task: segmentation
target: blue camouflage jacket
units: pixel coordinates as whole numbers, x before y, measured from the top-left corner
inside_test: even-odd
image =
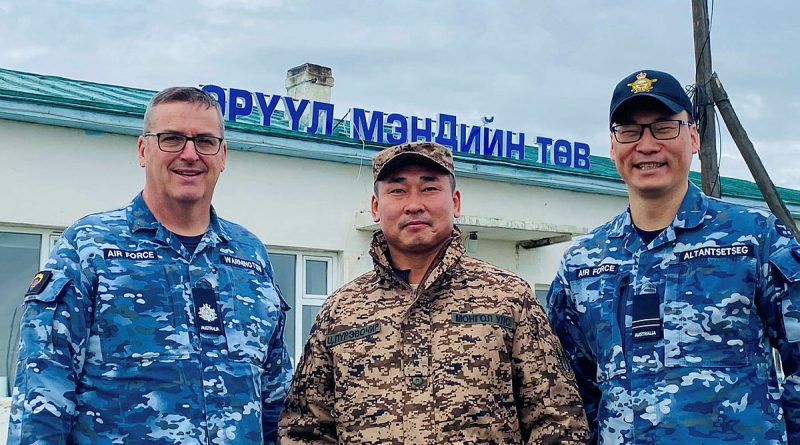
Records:
[[[706,197],[691,183],[673,223],[648,245],[643,245],[627,211],[580,239],[568,249],[548,295],[548,314],[572,362],[596,442],[603,444],[793,444],[800,443],[800,249],[790,232],[771,214]],[[780,387],[772,349],[779,351],[786,380]]]
[[[21,323],[21,340],[10,422],[9,444],[259,444],[276,440],[277,419],[291,378],[291,365],[283,341],[284,313],[287,308],[274,285],[267,251],[257,238],[242,227],[218,218],[212,208],[210,225],[193,255],[188,252],[176,237],[156,220],[139,195],[125,208],[84,217],[66,230],[55,246],[45,268],[34,279],[26,295]]]

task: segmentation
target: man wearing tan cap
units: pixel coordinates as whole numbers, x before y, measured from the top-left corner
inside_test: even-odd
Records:
[[[279,435],[283,444],[352,443],[432,444],[489,443],[583,444],[587,437],[587,424],[568,361],[530,287],[516,275],[465,255],[461,232],[453,223],[460,214],[460,194],[454,184],[452,151],[438,144],[424,142],[395,146],[379,152],[373,160],[375,183],[371,204],[373,218],[382,228],[374,235],[371,250],[375,268],[340,288],[325,302],[313,327],[280,420]]]

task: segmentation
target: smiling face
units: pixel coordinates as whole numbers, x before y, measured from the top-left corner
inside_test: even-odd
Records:
[[[626,185],[631,199],[656,200],[667,197],[684,195],[688,186],[688,174],[693,154],[698,152],[700,145],[698,133],[695,125],[681,126],[678,138],[667,140],[656,140],[649,129],[645,129],[639,141],[624,144],[617,142],[613,134],[611,136],[611,147],[610,156]],[[676,114],[655,101],[644,101],[627,116],[619,116],[617,124],[647,124],[661,120],[677,119],[689,121],[689,114],[685,111]]]
[[[209,207],[217,180],[225,165],[227,148],[224,140],[218,153],[214,155],[198,155],[193,142],[188,141],[182,151],[175,153],[165,152],[159,149],[157,136],[140,136],[138,142],[138,152],[139,162],[145,169],[146,180],[143,195],[148,205],[165,209],[184,208],[188,206]],[[221,124],[218,111],[203,104],[183,102],[166,102],[154,107],[146,131],[153,133],[177,133],[192,137],[200,135],[223,137],[220,133]]]
[[[405,257],[421,257],[428,256],[432,259],[452,234],[454,218],[460,217],[460,192],[452,188],[449,174],[421,165],[407,165],[387,174],[384,178],[376,183],[376,193],[372,198],[372,213],[374,221],[379,222],[394,261],[401,261]]]

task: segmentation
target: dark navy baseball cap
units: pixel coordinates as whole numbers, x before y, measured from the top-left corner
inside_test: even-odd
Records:
[[[618,83],[613,93],[610,108],[609,122],[614,123],[615,114],[621,106],[637,98],[644,97],[649,97],[658,101],[675,113],[686,110],[694,121],[694,108],[691,101],[682,85],[671,75],[664,72],[652,70],[640,70],[631,74]]]

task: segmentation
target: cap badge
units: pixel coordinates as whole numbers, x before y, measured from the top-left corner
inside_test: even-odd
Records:
[[[648,92],[654,87],[651,85],[659,79],[647,79],[647,73],[641,72],[636,75],[636,80],[633,82],[626,85],[631,87],[631,93],[637,93]]]

